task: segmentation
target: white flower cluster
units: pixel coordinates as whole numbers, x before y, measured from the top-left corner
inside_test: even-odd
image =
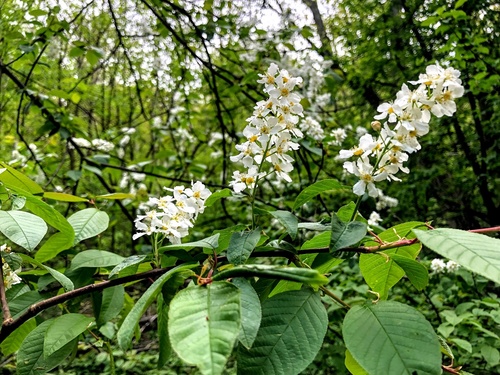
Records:
[[[377,198],[376,207],[377,210],[381,210],[385,208],[389,208],[396,207],[399,203],[398,199],[385,195],[381,189],[378,189],[378,194]]]
[[[91,142],[84,138],[72,138],[73,143],[77,146],[79,147],[86,148],[92,148],[92,147],[100,151],[106,152],[110,152],[115,148],[114,144],[105,140],[99,139],[93,139]],[[67,145],[71,149],[73,148],[71,144]]]
[[[383,220],[378,212],[374,211],[370,214],[368,221],[367,219],[367,222],[370,227],[376,227],[380,225],[380,224]]]
[[[397,94],[397,99],[393,102],[381,104],[377,109],[380,113],[374,117],[376,121],[372,122],[372,127],[379,132],[378,139],[367,133],[361,137],[357,146],[349,150],[341,150],[339,155],[341,159],[355,158],[355,161],[344,161],[344,167],[348,172],[357,176],[360,180],[353,186],[353,192],[360,197],[368,190],[368,194],[373,197],[378,197],[378,191],[374,183],[385,180],[401,180],[394,175],[400,171],[408,174],[410,170],[402,165],[408,160],[408,154],[415,152],[421,148],[418,138],[428,133],[431,114],[437,117],[452,116],[456,110],[455,99],[461,97],[464,93],[464,89],[459,78],[461,72],[452,68],[445,69],[438,65],[429,65],[426,70],[426,74],[420,74],[419,80],[408,82],[419,87],[411,91],[405,83]],[[379,120],[385,120],[383,125]]]
[[[21,272],[21,268],[14,270],[10,267],[8,263],[2,258],[2,266],[3,280],[4,286],[6,290],[10,289],[13,285],[21,283],[22,279],[16,274]],[[0,247],[0,257],[3,252],[10,253],[10,248],[5,244]]]
[[[132,236],[134,240],[144,235],[150,235],[154,233],[160,233],[173,244],[180,244],[182,238],[188,235],[189,228],[193,227],[193,224],[199,214],[204,212],[205,206],[205,201],[211,194],[210,190],[206,188],[202,182],[198,181],[189,188],[182,186],[177,186],[172,189],[164,188],[173,194],[158,198],[150,198],[148,204],[153,209],[145,213],[145,215],[138,215],[135,221],[135,226],[138,232]]]
[[[301,128],[302,132],[306,134],[315,140],[319,142],[323,140],[325,137],[324,131],[319,122],[309,117],[302,121],[300,125],[300,130]]]
[[[431,261],[431,263],[430,267],[433,272],[438,273],[450,272],[454,272],[459,269],[460,265],[454,261],[450,260],[446,263],[441,259],[436,258]]]
[[[265,84],[265,91],[269,96],[268,100],[259,101],[254,108],[253,115],[247,119],[248,124],[242,133],[248,140],[235,148],[241,153],[230,158],[232,162],[241,162],[247,170],[246,172],[235,171],[230,185],[237,194],[247,188],[254,188],[256,181],[275,171],[278,178],[291,183],[291,177],[287,174],[293,170],[292,164],[294,160],[287,152],[298,149],[300,145],[291,139],[303,137],[303,133],[297,126],[299,118],[303,116],[303,108],[300,103],[301,97],[293,91],[295,86],[302,83],[302,77],[293,77],[285,70],[280,70],[276,64],[272,63],[265,74],[256,82]],[[265,160],[271,164],[270,170],[262,171]]]

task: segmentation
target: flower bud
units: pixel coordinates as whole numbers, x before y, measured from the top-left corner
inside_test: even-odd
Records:
[[[372,121],[371,124],[372,129],[378,132],[381,130],[381,125],[380,121]]]

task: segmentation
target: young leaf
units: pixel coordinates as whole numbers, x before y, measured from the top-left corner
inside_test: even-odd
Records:
[[[191,250],[192,248],[199,247],[206,249],[211,249],[212,251],[218,247],[218,239],[220,235],[219,233],[215,234],[215,235],[205,238],[201,240],[187,243],[179,244],[175,244],[164,246],[159,248],[160,253],[161,252],[169,250],[181,249],[186,250]]]
[[[87,250],[76,254],[71,263],[71,269],[73,270],[84,267],[88,267],[95,268],[104,267],[115,266],[120,263],[125,259],[121,256],[107,251],[99,250]]]
[[[352,375],[369,375],[359,364],[352,356],[348,349],[345,352],[345,362],[344,362],[346,367]]]
[[[287,211],[270,211],[269,214],[276,218],[286,229],[288,233],[289,233],[292,239],[295,239],[297,234],[298,226],[298,220],[296,216],[291,213]]]
[[[13,242],[29,251],[33,251],[37,246],[45,235],[48,229],[47,225],[44,220],[37,216],[27,212],[21,211],[0,211],[0,231]]]
[[[135,197],[135,195],[134,194],[124,193],[112,193],[110,194],[101,195],[94,197],[97,199],[117,200],[128,199],[134,199]]]
[[[388,295],[388,291],[405,275],[405,271],[391,258],[394,254],[406,257],[409,259],[415,259],[421,248],[421,244],[417,243],[410,246],[406,246],[383,251],[382,254],[389,255],[387,257],[378,253],[372,254],[361,254],[359,264],[363,277],[372,290],[380,294],[381,299],[386,299]],[[388,243],[399,240],[401,238],[414,238],[412,231],[413,228],[423,225],[423,223],[417,222],[408,222],[390,228],[378,235],[380,239]],[[377,242],[367,242],[366,246],[376,246]]]
[[[333,254],[339,250],[355,244],[359,242],[366,235],[367,229],[366,224],[358,221],[354,221],[345,223],[340,220],[336,214],[332,214],[332,228],[330,246],[330,252]]]
[[[238,338],[241,344],[242,344],[248,349],[251,347],[257,335],[260,325],[262,317],[262,312],[259,298],[255,290],[247,279],[241,278],[235,278],[231,281],[239,288],[241,295],[241,326]]]
[[[238,374],[271,375],[291,375],[298,374],[306,368],[313,360],[321,347],[328,326],[328,317],[325,309],[318,294],[311,289],[306,288],[299,290],[280,293],[262,303],[262,319],[259,331],[252,347],[248,350],[241,345],[237,354],[238,368]]]
[[[114,276],[118,274],[123,270],[127,268],[135,266],[143,262],[148,256],[146,255],[134,255],[124,259],[124,260],[113,268],[110,273],[108,277],[110,279]]]
[[[43,197],[49,199],[65,202],[88,202],[88,199],[79,197],[71,194],[56,192],[44,192]]]
[[[232,234],[227,251],[227,257],[230,262],[236,265],[244,264],[247,260],[253,250],[256,246],[260,239],[260,231],[261,230],[257,229],[249,232],[237,232]]]
[[[318,181],[304,189],[297,197],[295,201],[293,206],[293,210],[294,210],[306,203],[316,196],[323,192],[328,191],[346,188],[336,180],[332,179],[328,179],[326,180]]]
[[[190,364],[196,365],[200,369],[202,374],[213,375],[221,374],[238,336],[240,328],[240,292],[238,288],[228,282],[214,282],[205,287],[197,286],[187,288],[178,293],[171,302],[169,312],[169,321],[168,328],[172,347],[180,358]]]
[[[292,281],[314,285],[322,285],[328,283],[328,279],[317,271],[309,268],[303,268],[282,266],[270,265],[263,265],[254,264],[250,265],[241,265],[219,272],[213,276],[213,280],[222,280],[235,277],[251,277],[272,278]]]
[[[85,239],[93,237],[106,230],[109,224],[109,216],[103,211],[98,210],[94,208],[88,208],[83,210],[82,210],[75,213],[68,218],[68,221],[73,228],[75,233],[74,245]]]
[[[331,231],[327,231],[329,232],[324,232],[317,235],[309,240],[305,241],[302,246],[301,249],[303,250],[308,249],[312,249],[325,248],[329,247],[331,239]]]
[[[223,198],[228,197],[232,195],[231,190],[227,188],[223,189],[215,192],[208,197],[205,202],[205,206],[208,207],[212,206],[214,203]]]
[[[420,312],[410,306],[393,301],[381,301],[376,304],[359,305],[352,307],[346,315],[342,330],[345,343],[347,348],[356,362],[370,374],[402,374],[411,375],[415,373],[422,374],[437,375],[441,374],[441,357],[439,340],[431,325]]]
[[[50,267],[46,266],[34,259],[28,256],[23,254],[19,254],[25,263],[26,262],[30,263],[36,266],[44,269],[48,271],[54,278],[56,280],[61,284],[66,291],[74,290],[74,286],[72,281],[66,276],[60,272]]]
[[[46,329],[43,348],[44,358],[46,359],[72,341],[85,331],[94,320],[93,318],[90,318],[81,314],[73,313],[69,313],[60,316],[52,320],[52,324]]]
[[[410,281],[415,287],[418,290],[422,290],[428,285],[429,279],[429,274],[425,266],[417,261],[407,257],[396,254],[391,254],[390,258],[395,261],[397,265],[401,267]]]
[[[5,169],[0,175],[0,180],[6,187],[24,195],[23,192],[26,193],[36,195],[43,193],[43,189],[39,185],[23,174],[14,169],[4,162],[0,162],[0,168]]]
[[[51,319],[44,322],[30,332],[22,343],[17,356],[17,375],[41,375],[46,373],[61,363],[72,351],[76,344],[76,340],[68,343],[50,356],[44,357],[44,340],[46,332],[55,319]]]
[[[185,264],[170,270],[161,276],[144,292],[139,300],[138,300],[124,320],[117,334],[117,340],[120,347],[125,350],[130,346],[134,334],[134,330],[140,319],[146,310],[156,298],[164,283],[177,273],[182,271],[186,272],[185,277],[186,278],[193,273],[190,269],[195,267],[195,264]]]
[[[454,229],[443,228],[430,231],[413,230],[417,237],[423,244],[440,255],[456,262],[465,268],[473,272],[480,274],[488,279],[500,284],[500,256],[499,252],[500,246],[500,240],[492,238],[482,234],[475,233]]]

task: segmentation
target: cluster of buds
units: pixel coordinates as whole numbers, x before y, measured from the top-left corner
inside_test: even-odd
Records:
[[[10,267],[6,260],[3,256],[5,252],[5,254],[10,253],[11,249],[5,244],[0,247],[0,255],[2,258],[2,268],[3,280],[4,286],[6,290],[10,289],[13,285],[21,283],[22,279],[18,275],[19,272],[21,272],[21,268],[14,270]]]
[[[436,258],[431,261],[430,269],[435,273],[441,273],[450,272],[450,273],[454,272],[460,268],[459,264],[451,260],[447,262],[441,259]]]
[[[379,133],[378,139],[367,133],[361,137],[358,145],[349,150],[341,150],[339,156],[342,159],[356,158],[354,161],[346,161],[343,166],[349,173],[357,176],[360,180],[353,186],[353,192],[360,197],[367,191],[370,196],[377,197],[380,191],[375,187],[375,183],[384,180],[390,180],[401,181],[395,174],[400,171],[409,174],[409,169],[402,164],[408,160],[408,154],[418,151],[421,147],[417,139],[428,133],[432,114],[439,118],[443,116],[452,116],[456,110],[455,99],[461,97],[464,93],[464,89],[459,78],[461,72],[452,68],[445,69],[438,65],[429,65],[426,70],[426,74],[420,74],[419,80],[408,82],[413,85],[418,85],[416,89],[412,90],[404,83],[395,101],[381,104],[377,109],[379,113],[372,124],[372,128]]]
[[[292,163],[294,159],[287,153],[300,147],[293,139],[302,138],[303,134],[297,125],[303,114],[303,108],[300,103],[301,97],[293,91],[296,86],[302,83],[302,77],[293,77],[285,70],[280,70],[276,64],[272,63],[265,74],[257,82],[265,85],[264,92],[270,96],[267,100],[259,101],[254,108],[253,115],[247,119],[248,124],[242,132],[247,141],[235,147],[240,153],[230,158],[232,162],[241,162],[247,170],[245,172],[235,171],[230,185],[237,194],[248,188],[254,189],[257,181],[272,173],[276,173],[277,177],[291,183],[290,173],[293,169]],[[264,162],[270,163],[269,169],[265,169]]]
[[[159,233],[166,238],[173,244],[177,244],[181,243],[181,239],[189,234],[189,230],[193,225],[198,215],[204,211],[205,207],[205,201],[211,194],[210,190],[206,188],[204,184],[198,181],[189,188],[182,186],[177,186],[172,189],[164,188],[173,194],[158,198],[150,198],[148,204],[152,209],[143,215],[138,215],[135,221],[135,226],[138,232],[132,236],[134,240],[144,235],[150,235],[155,233]]]

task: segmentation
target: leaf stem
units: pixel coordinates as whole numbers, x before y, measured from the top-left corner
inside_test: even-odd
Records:
[[[349,305],[337,296],[332,292],[325,287],[324,286],[320,286],[320,289],[327,295],[335,301],[347,309],[351,309],[350,305]]]
[[[362,196],[359,196],[356,203],[355,208],[352,215],[350,220],[351,222],[354,221],[357,215],[359,207],[361,202]]]

